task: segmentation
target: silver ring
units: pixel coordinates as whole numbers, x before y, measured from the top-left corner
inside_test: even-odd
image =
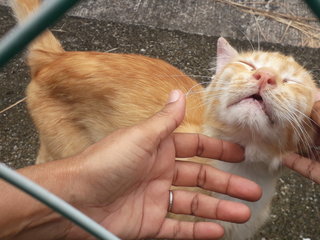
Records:
[[[173,193],[170,189],[169,191],[169,199],[168,212],[172,212],[171,211],[173,207]]]

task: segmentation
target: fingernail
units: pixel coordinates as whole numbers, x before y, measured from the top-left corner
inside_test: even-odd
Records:
[[[170,94],[169,96],[168,103],[172,103],[177,101],[180,97],[181,93],[180,95],[180,91],[176,90],[173,90]]]

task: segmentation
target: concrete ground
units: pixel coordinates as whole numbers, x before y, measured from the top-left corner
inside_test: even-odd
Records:
[[[176,66],[199,81],[204,81],[210,79],[210,73],[209,69],[215,56],[216,41],[219,35],[199,35],[185,31],[169,30],[164,27],[160,29],[156,26],[142,26],[116,20],[111,21],[100,18],[72,16],[78,14],[70,14],[51,28],[67,50],[82,50],[124,52],[142,54],[163,59]],[[320,187],[288,170],[283,169],[283,174],[279,181],[277,194],[275,195],[271,217],[267,224],[257,234],[253,240],[287,240],[310,239],[315,240],[320,239],[320,229],[318,225],[320,218],[319,202],[320,198]],[[18,168],[28,165],[33,164],[38,146],[37,134],[28,115],[24,102],[0,114],[0,161],[4,162],[13,167]],[[0,72],[0,111],[6,107],[23,98],[25,89],[29,81],[28,70],[21,55],[15,58],[4,68]],[[295,56],[297,60],[313,72],[316,78],[320,80],[320,71],[319,67],[320,53],[319,49],[271,43],[261,42],[261,48],[270,51],[279,51]],[[4,35],[14,24],[8,8],[0,5],[0,36]],[[248,41],[229,39],[233,46],[241,50],[252,49]],[[253,42],[253,46],[257,48],[258,44]],[[109,0],[109,4],[117,2]]]
[[[320,24],[310,10],[304,1],[300,0],[217,0],[104,0],[85,0],[77,7],[67,14],[71,16],[130,24],[148,26],[155,28],[177,30],[189,33],[198,34],[209,36],[222,36],[236,39],[245,40],[249,39],[255,41],[259,40],[287,45],[318,47],[320,46]],[[0,0],[0,5],[8,5],[8,0]]]

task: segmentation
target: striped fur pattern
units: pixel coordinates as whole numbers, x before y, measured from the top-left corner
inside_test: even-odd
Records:
[[[250,238],[267,218],[271,200],[275,190],[275,184],[282,155],[292,151],[299,151],[309,152],[312,136],[310,116],[316,88],[315,84],[310,74],[292,58],[279,53],[259,52],[238,53],[223,37],[218,40],[217,63],[216,73],[209,86],[205,89],[172,65],[160,60],[137,55],[87,52],[66,52],[51,32],[46,31],[29,46],[28,63],[31,69],[32,80],[27,89],[28,109],[39,132],[40,146],[37,163],[41,163],[67,157],[78,153],[116,129],[133,125],[147,118],[162,108],[170,91],[174,89],[180,89],[187,94],[187,107],[185,120],[177,131],[184,132],[195,132],[236,142],[246,147],[244,163],[238,164],[230,164],[218,162],[210,162],[215,166],[227,171],[250,178],[260,184],[264,191],[262,199],[255,203],[247,203],[252,211],[251,220],[245,224],[221,223],[226,229],[226,239],[240,240]],[[19,23],[39,6],[40,0],[15,0],[12,6]],[[257,80],[260,71],[271,79]],[[190,160],[202,162],[207,161],[198,158]],[[227,196],[218,196],[225,199],[233,199]]]

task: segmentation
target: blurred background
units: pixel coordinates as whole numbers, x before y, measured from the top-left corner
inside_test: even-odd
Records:
[[[297,0],[286,1],[281,0],[147,0],[85,0],[50,29],[61,41],[66,50],[123,52],[141,54],[166,60],[200,82],[207,81],[212,75],[210,69],[215,59],[217,38],[222,35],[239,51],[251,50],[260,48],[269,51],[279,51],[295,57],[297,61],[311,71],[317,80],[320,80],[320,24],[304,2]],[[0,160],[15,168],[26,166],[34,163],[38,147],[38,137],[25,107],[25,89],[30,79],[28,69],[24,63],[23,53],[16,57],[4,68],[0,70]],[[320,187],[288,170],[284,169],[278,184],[278,190],[274,198],[270,220],[256,235],[253,240],[320,240],[320,229],[317,224],[320,220]],[[0,0],[0,38],[15,24],[6,0]]]

